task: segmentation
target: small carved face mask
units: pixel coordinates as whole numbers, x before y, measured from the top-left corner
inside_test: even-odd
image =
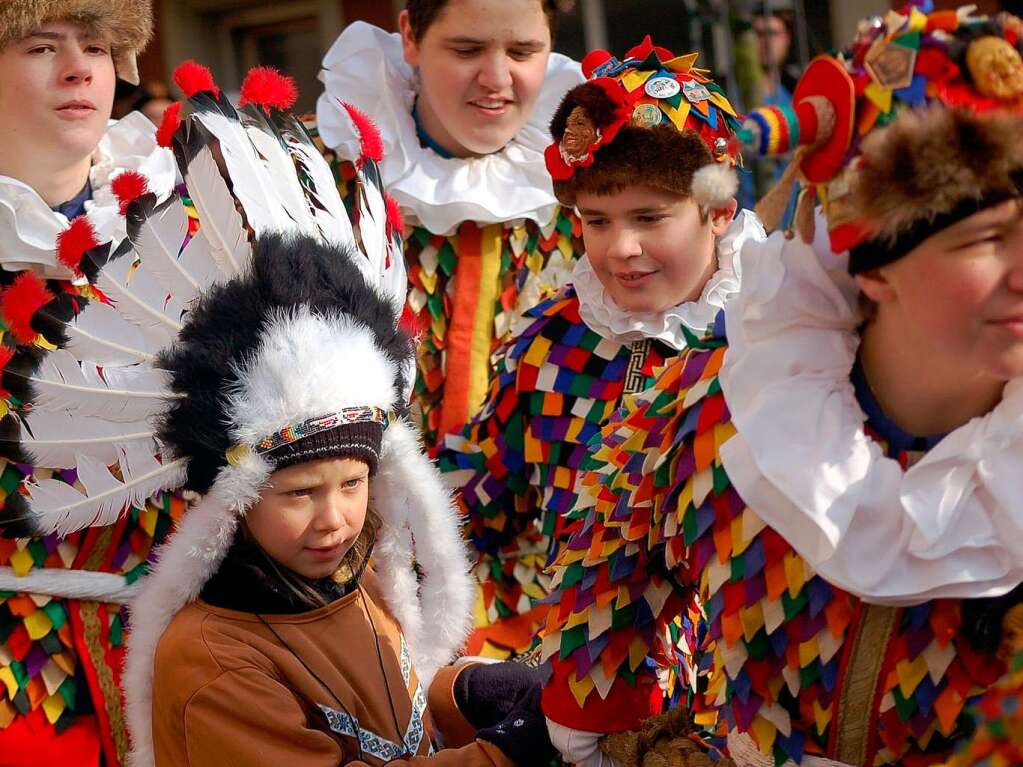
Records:
[[[582,107],[576,106],[568,117],[563,137],[561,141],[562,152],[569,157],[574,158],[585,157],[590,147],[599,139],[599,131],[593,121]]]
[[[1012,101],[1023,97],[1023,56],[1005,39],[993,36],[986,36],[978,39],[971,44],[966,55],[967,66],[980,94],[1002,101]]]

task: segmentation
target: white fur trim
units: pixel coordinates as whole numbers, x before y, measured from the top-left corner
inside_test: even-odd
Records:
[[[233,540],[239,517],[256,501],[270,473],[270,467],[261,457],[249,454],[237,464],[223,469],[208,493],[188,511],[167,543],[160,548],[154,569],[145,579],[137,598],[131,604],[131,633],[128,641],[126,665],[123,681],[127,718],[132,737],[132,750],[128,762],[131,767],[155,767],[152,733],[152,693],[155,655],[160,638],[178,611],[197,598],[202,588],[219,567]]]
[[[450,662],[464,643],[472,626],[471,610],[475,592],[466,545],[461,535],[457,509],[437,470],[426,458],[414,429],[402,422],[396,422],[389,427],[384,436],[379,472],[374,481],[374,505],[387,524],[375,553],[380,561],[379,573],[384,581],[385,598],[400,623],[409,644],[418,675],[426,689],[438,668]],[[415,559],[425,574],[418,585],[411,570],[412,549],[408,537],[410,531],[414,542]],[[419,594],[418,609],[414,608],[417,585]]]
[[[725,163],[715,163],[700,168],[694,175],[692,183],[692,197],[699,205],[708,207],[712,209],[723,206],[736,197],[738,191],[739,181],[736,170]]]
[[[23,576],[17,576],[11,567],[0,567],[0,591],[7,591],[40,595],[67,599],[86,600],[120,604],[131,600],[138,591],[138,583],[129,584],[123,576],[112,573],[71,569],[55,568],[34,569]]]
[[[385,410],[392,409],[399,394],[394,390],[397,368],[377,347],[369,328],[346,315],[327,317],[313,315],[306,305],[297,309],[275,315],[267,324],[259,349],[238,373],[239,383],[231,393],[227,411],[233,418],[232,438],[239,444],[252,444],[290,424],[325,415],[349,406],[375,406]]]

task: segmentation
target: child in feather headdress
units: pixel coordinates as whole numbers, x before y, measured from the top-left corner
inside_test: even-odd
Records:
[[[0,4],[0,255],[2,340],[0,344],[2,440],[0,444],[0,484],[3,488],[0,523],[24,516],[23,494],[36,483],[55,482],[70,490],[79,479],[74,447],[54,448],[54,425],[41,416],[34,425],[40,443],[27,453],[9,438],[39,399],[78,396],[53,346],[63,339],[58,327],[96,297],[84,272],[96,273],[87,252],[115,247],[126,236],[125,220],[120,214],[125,181],[144,168],[152,192],[167,193],[176,181],[172,155],[157,145],[152,124],[138,112],[109,125],[116,79],[138,83],[135,57],[151,37],[151,3],[147,0],[7,0]],[[125,629],[121,605],[131,594],[131,583],[143,572],[151,547],[162,538],[183,502],[167,493],[139,503],[136,516],[115,527],[89,529],[65,538],[33,535],[22,525],[6,527],[0,543],[0,680],[0,762],[11,765],[55,764],[119,765],[127,750],[127,738],[118,689]]]
[[[189,102],[169,110],[158,134],[172,149],[187,192],[189,214],[179,192],[159,194],[135,184],[136,199],[125,200],[129,239],[112,252],[94,256],[84,279],[109,301],[92,301],[70,321],[51,317],[59,362],[32,372],[49,396],[36,398],[19,436],[23,450],[61,449],[77,455],[79,482],[74,487],[51,479],[30,484],[19,505],[35,530],[68,532],[100,522],[119,528],[137,516],[136,506],[156,489],[182,487],[191,502],[132,601],[124,689],[133,765],[307,764],[335,765],[429,764],[509,767],[554,754],[540,713],[538,672],[523,666],[470,663],[449,667],[467,633],[472,589],[454,507],[409,422],[408,403],[415,348],[400,323],[407,279],[373,159],[360,169],[360,216],[350,220],[325,162],[288,108],[295,98],[293,82],[263,67],[246,77],[239,107],[227,99],[204,66],[187,61],[174,76]],[[61,375],[82,395],[57,397]],[[41,438],[38,424],[62,424],[62,432]]]

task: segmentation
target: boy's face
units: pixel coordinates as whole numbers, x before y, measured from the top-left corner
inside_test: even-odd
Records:
[[[1023,201],[1016,199],[980,212],[938,232],[897,261],[857,277],[865,293],[878,304],[878,311],[895,311],[898,325],[915,343],[961,368],[965,380],[977,376],[1004,381],[1023,375]]]
[[[328,458],[294,465],[274,472],[258,503],[246,512],[245,521],[250,533],[263,550],[277,562],[306,578],[316,579],[332,576],[362,532],[368,508],[369,470],[365,462],[349,458]]]
[[[40,162],[73,163],[91,155],[101,139],[111,114],[116,80],[110,46],[104,41],[92,37],[80,26],[64,22],[52,22],[44,25],[31,36],[10,44],[0,52],[0,143],[0,156],[9,152],[21,156],[40,157]]]
[[[413,39],[406,11],[400,20],[406,62],[420,69],[421,87],[418,109],[427,132],[444,147],[457,156],[484,155],[499,151],[516,135],[532,114],[544,82],[551,45],[550,25],[539,0],[450,0],[418,42]]]
[[[582,219],[586,253],[595,273],[609,295],[622,310],[638,314],[658,313],[683,303],[698,299],[704,286],[716,269],[716,237],[724,233],[735,214],[736,201],[704,218],[696,203],[689,198],[642,186],[633,186],[611,195],[579,194],[575,203]]]

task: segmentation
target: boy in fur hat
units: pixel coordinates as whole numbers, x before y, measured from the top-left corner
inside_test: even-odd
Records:
[[[554,566],[555,591],[541,636],[553,673],[543,697],[554,740],[572,762],[601,764],[600,733],[634,729],[654,710],[656,680],[641,662],[648,653],[673,653],[669,628],[696,588],[708,620],[701,665],[710,672],[705,688],[685,713],[689,723],[727,732],[727,753],[736,765],[868,766],[941,764],[970,726],[964,708],[1007,670],[1002,638],[1018,628],[1023,576],[1023,159],[1023,66],[1019,19],[976,17],[970,9],[938,11],[919,1],[862,24],[859,38],[842,56],[815,59],[796,88],[793,109],[755,111],[746,127],[749,144],[767,153],[797,146],[792,174],[806,184],[789,239],[779,232],[741,252],[744,282],[710,337],[666,369],[655,384],[607,425],[593,453],[580,526]],[[608,748],[638,765],[643,754]],[[825,202],[815,221],[813,197]]]
[[[51,353],[59,338],[31,317],[46,304],[53,315],[71,319],[86,302],[98,299],[81,270],[82,253],[94,247],[111,247],[127,233],[117,197],[121,177],[143,170],[153,192],[170,191],[176,179],[172,155],[156,145],[154,128],[140,113],[108,125],[117,76],[137,83],[135,56],[147,43],[151,30],[150,2],[103,0],[9,0],[0,4],[0,209],[0,310],[4,329],[0,352],[2,379],[0,466],[4,519],[21,517],[20,498],[30,484],[53,478],[74,486],[77,460],[73,450],[58,455],[43,447],[27,456],[9,437],[34,402],[30,370],[57,364]],[[140,504],[135,517],[118,526],[86,530],[68,537],[38,536],[9,527],[0,545],[0,764],[118,765],[128,748],[119,689],[125,628],[121,606],[132,591],[131,584],[144,570],[151,546],[163,536],[181,502],[168,494]],[[48,439],[45,424],[39,423],[39,437]]]
[[[585,446],[624,399],[651,384],[655,370],[686,351],[692,341],[705,335],[716,314],[739,289],[740,277],[734,258],[743,243],[765,237],[753,213],[736,213],[737,117],[724,94],[696,64],[696,55],[678,56],[651,43],[649,37],[619,61],[603,50],[590,53],[582,64],[589,81],[570,90],[554,115],[547,164],[559,202],[579,213],[587,253],[576,262],[570,286],[528,311],[500,356],[495,382],[485,407],[460,436],[450,435],[439,462],[461,486],[471,542],[478,553],[477,630],[470,641],[468,653],[502,657],[531,648],[544,608],[537,604],[549,592],[549,578],[541,571],[566,537],[566,515],[576,506],[577,478],[586,453]]]

